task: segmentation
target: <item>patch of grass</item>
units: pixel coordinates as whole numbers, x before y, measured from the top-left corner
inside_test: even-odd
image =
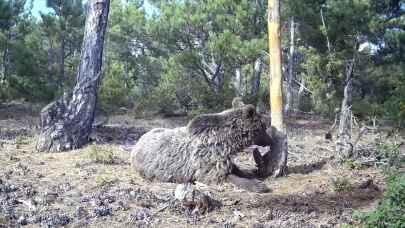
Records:
[[[353,185],[350,182],[348,178],[344,177],[336,177],[331,179],[332,186],[332,190],[335,192],[348,192],[352,190],[353,189]]]
[[[387,227],[404,227],[405,223],[405,174],[404,173],[391,176],[388,180],[388,186],[383,198],[376,210],[370,213],[363,214],[358,212],[354,213],[354,218],[362,223],[363,227],[376,227],[380,228]]]
[[[348,224],[342,224],[341,223],[340,228],[356,228],[356,226]]]
[[[25,136],[19,135],[15,138],[15,142],[14,142],[17,149],[19,149],[22,145],[26,145],[29,144],[29,141],[27,137]]]
[[[115,161],[113,150],[110,148],[100,146],[96,145],[92,145],[87,148],[87,156],[92,162],[106,164],[113,164]]]
[[[95,177],[96,186],[101,188],[102,187],[109,185],[111,185],[117,182],[118,180],[118,178],[111,176],[113,175],[104,174],[100,174]]]
[[[350,159],[348,159],[344,161],[344,165],[350,169],[353,170],[361,170],[365,168],[366,167],[361,164],[361,163],[354,161],[356,160]]]

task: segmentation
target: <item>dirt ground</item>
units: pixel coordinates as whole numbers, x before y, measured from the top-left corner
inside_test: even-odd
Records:
[[[219,206],[204,214],[193,214],[190,210],[175,202],[173,192],[177,185],[169,183],[158,183],[145,181],[130,168],[129,153],[131,147],[142,134],[154,127],[174,127],[186,124],[187,120],[183,118],[166,118],[134,119],[129,114],[111,117],[105,126],[97,128],[92,135],[94,145],[90,145],[80,150],[63,153],[39,153],[35,151],[35,138],[38,132],[38,113],[30,107],[15,104],[0,107],[0,227],[17,227],[23,225],[30,227],[222,227],[339,227],[345,224],[353,224],[352,211],[368,211],[375,208],[384,190],[384,182],[381,172],[373,167],[355,168],[344,165],[337,165],[334,161],[334,143],[324,139],[324,135],[331,123],[316,116],[304,116],[288,118],[289,154],[288,160],[289,174],[285,177],[264,180],[272,192],[264,194],[257,194],[241,190],[227,183],[217,186],[198,185],[198,188],[220,202]],[[360,139],[359,148],[372,149],[381,134],[369,131]],[[113,153],[112,161],[105,163],[96,162],[90,156],[93,150],[105,150]],[[248,153],[235,158],[241,165],[253,165],[253,158]]]

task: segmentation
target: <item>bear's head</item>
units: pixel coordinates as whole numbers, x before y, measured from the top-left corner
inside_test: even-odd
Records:
[[[248,146],[253,145],[266,146],[270,145],[271,138],[266,131],[266,125],[262,120],[262,116],[256,112],[254,105],[244,105],[237,108],[227,110],[220,113],[200,115],[196,117],[188,124],[187,129],[192,136],[199,137],[205,142],[211,144],[222,144],[241,149]]]

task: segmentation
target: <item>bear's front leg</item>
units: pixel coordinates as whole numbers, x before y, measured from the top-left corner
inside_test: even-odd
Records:
[[[257,169],[255,170],[242,170],[239,168],[235,166],[235,174],[242,177],[252,178],[253,177],[265,177],[266,171],[266,163],[264,157],[264,155],[271,152],[271,151],[270,147],[260,147],[255,145],[245,149],[246,152],[251,153],[252,153]],[[262,149],[262,152],[260,152],[260,149]],[[252,174],[253,172],[253,176],[251,176]]]

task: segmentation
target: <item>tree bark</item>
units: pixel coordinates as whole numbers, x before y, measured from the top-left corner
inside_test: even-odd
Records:
[[[71,94],[66,94],[58,100],[46,106],[41,112],[41,132],[37,144],[37,150],[47,152],[57,152],[70,150],[79,148],[88,142],[88,137],[91,132],[96,104],[97,98],[97,92],[100,83],[104,40],[109,10],[110,0],[90,0],[88,4],[88,8],[80,62],[76,80],[76,84]]]
[[[51,38],[48,39],[49,45],[49,47],[47,51],[47,68],[48,80],[53,86],[55,83],[55,81],[53,77],[53,64],[54,59],[53,52],[54,52],[52,40]]]
[[[273,139],[271,151],[265,155],[266,171],[266,175],[280,176],[286,174],[287,168],[287,159],[288,153],[286,129],[283,120],[283,107],[282,84],[283,83],[282,76],[282,70],[280,32],[280,0],[268,0],[268,30],[269,42],[270,64],[270,80],[269,87],[270,91],[271,123],[271,134]]]
[[[293,80],[295,71],[294,70],[294,64],[295,44],[295,21],[293,16],[290,21],[290,46],[288,64],[288,70],[287,81],[286,86],[287,84],[286,94],[286,98],[285,111],[286,115],[288,115],[293,105]]]
[[[323,8],[321,7],[320,11],[320,15],[322,24],[323,32],[326,39],[326,41],[328,52],[328,56],[329,62],[332,62],[334,57],[332,54],[332,48],[328,33],[328,31],[325,18],[323,12]],[[326,85],[326,94],[325,94],[327,99],[331,99],[332,98],[333,86],[332,73],[330,72],[330,68],[327,68],[326,74],[327,72]]]
[[[64,27],[61,32],[60,41],[61,42],[60,47],[60,51],[59,55],[60,59],[60,73],[58,82],[59,82],[58,84],[60,88],[63,88],[64,83],[65,79],[65,68],[64,70],[65,64],[65,34]]]
[[[10,60],[9,44],[11,39],[11,32],[9,29],[6,34],[5,47],[3,52],[2,61],[3,61],[2,68],[2,77],[0,81],[0,82],[4,82],[7,79],[8,75],[8,68]]]
[[[243,96],[242,83],[243,85],[242,80],[242,71],[241,66],[238,66],[235,70],[235,74],[234,85],[237,95],[237,96],[241,97]]]
[[[214,93],[215,94],[219,94],[220,91],[222,86],[222,81],[223,83],[221,72],[222,68],[222,64],[221,63],[217,63],[216,60],[212,57],[210,63],[209,61],[208,63],[202,55],[201,64],[202,65],[198,65],[198,67],[208,85]]]
[[[302,75],[301,77],[301,81],[299,86],[300,86],[298,90],[297,101],[297,105],[299,109],[300,109],[300,108],[302,105],[302,100],[303,94],[305,87],[305,79]]]
[[[250,96],[251,96],[254,103],[256,103],[258,99],[258,95],[259,93],[261,76],[263,68],[263,63],[261,59],[262,58],[258,58],[254,63],[253,75],[251,81],[251,87]]]
[[[344,96],[342,101],[340,118],[339,127],[339,132],[338,139],[336,145],[336,149],[340,158],[343,159],[351,157],[353,153],[353,146],[350,141],[350,136],[349,132],[350,122],[352,111],[351,113],[352,99],[352,78],[354,67],[355,61],[354,59],[348,63],[346,67],[346,83],[344,89]]]

